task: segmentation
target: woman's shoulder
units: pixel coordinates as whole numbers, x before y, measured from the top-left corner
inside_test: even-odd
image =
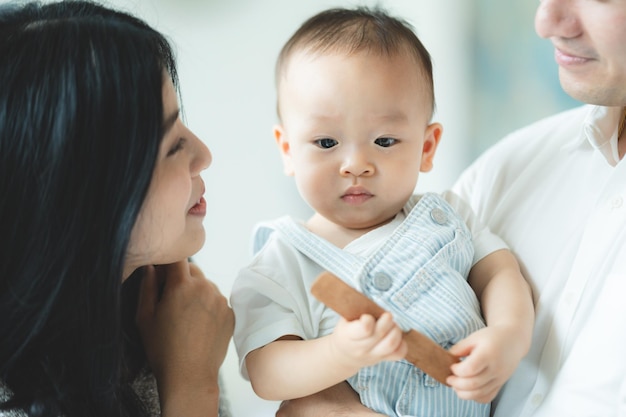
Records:
[[[160,406],[156,380],[151,373],[144,369],[133,382],[132,387],[136,394],[144,405],[150,416],[160,416]]]
[[[146,371],[142,371],[133,384],[133,388],[139,398],[144,404],[150,416],[160,416],[160,410],[158,393],[156,381],[152,374]],[[12,391],[0,379],[0,405],[10,399],[12,395]],[[29,417],[23,410],[0,410],[0,417]],[[222,397],[220,400],[219,417],[230,417],[229,407],[227,402]],[[223,384],[220,377],[221,392],[223,390]]]
[[[144,369],[135,380],[132,385],[135,392],[143,403],[150,416],[155,417],[161,416],[158,392],[156,381],[152,373]],[[220,392],[223,394],[220,396],[219,411],[219,417],[230,417],[230,409],[229,405],[225,399],[224,390],[224,384],[220,375]],[[25,417],[21,415],[17,416],[5,416],[0,413],[0,417]]]
[[[160,416],[160,411],[158,403],[158,397],[155,380],[148,375],[142,375],[137,380],[133,387],[141,401],[143,401],[150,416]],[[0,379],[0,404],[2,404],[9,400],[13,395],[13,393],[9,387]],[[22,410],[18,409],[4,410],[0,408],[0,417],[28,417],[28,414]]]
[[[4,403],[11,398],[12,394],[11,390],[0,380],[0,404]],[[0,417],[27,417],[27,414],[21,410],[4,410],[0,409]]]
[[[3,402],[7,401],[11,396],[11,391],[6,386],[2,380],[0,380],[0,401]]]

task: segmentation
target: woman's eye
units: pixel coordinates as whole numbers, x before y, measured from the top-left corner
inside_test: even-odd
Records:
[[[380,146],[383,147],[388,147],[392,146],[397,143],[397,140],[393,138],[388,138],[382,137],[384,138],[379,138],[375,140],[375,143]]]
[[[185,138],[180,138],[170,149],[167,154],[167,156],[170,156],[175,154],[183,148],[185,144],[186,140]]]
[[[314,142],[317,146],[324,149],[328,149],[333,147],[337,145],[338,143],[336,140],[328,138],[323,138],[325,139],[319,139]]]

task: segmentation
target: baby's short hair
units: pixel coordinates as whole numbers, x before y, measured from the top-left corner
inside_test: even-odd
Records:
[[[275,70],[276,82],[277,87],[290,58],[295,51],[304,51],[312,53],[340,53],[351,54],[361,52],[366,52],[383,56],[393,56],[404,54],[413,57],[426,80],[433,111],[435,104],[431,57],[429,53],[415,33],[412,26],[403,20],[389,15],[386,11],[380,8],[357,7],[353,9],[339,8],[328,9],[317,14],[306,20],[284,45],[278,57]]]

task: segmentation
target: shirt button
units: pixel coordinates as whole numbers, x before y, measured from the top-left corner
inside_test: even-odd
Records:
[[[538,393],[532,396],[531,401],[533,406],[537,407],[542,403],[543,399],[543,395]]]
[[[392,280],[388,275],[381,273],[377,273],[373,278],[372,283],[375,289],[379,290],[380,291],[386,291],[390,289],[392,285]]]
[[[623,199],[621,196],[618,196],[614,197],[610,200],[609,205],[611,209],[618,209],[622,207],[623,203]]]
[[[570,291],[565,294],[564,298],[566,305],[571,306],[576,300],[576,294],[572,291]]]
[[[433,221],[438,224],[441,225],[445,224],[447,221],[447,216],[445,212],[442,209],[438,208],[433,208],[430,213],[430,215]]]

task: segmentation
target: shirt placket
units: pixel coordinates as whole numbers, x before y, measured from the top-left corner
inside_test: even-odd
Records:
[[[526,403],[521,416],[541,415],[538,411],[545,400],[571,348],[571,344],[575,341],[579,327],[575,324],[577,310],[584,298],[585,288],[592,278],[598,279],[598,273],[606,263],[606,256],[617,236],[626,224],[625,190],[626,166],[622,164],[616,168],[601,194],[597,204],[586,225],[576,257],[554,313],[551,327],[543,349],[539,365],[540,372]]]

